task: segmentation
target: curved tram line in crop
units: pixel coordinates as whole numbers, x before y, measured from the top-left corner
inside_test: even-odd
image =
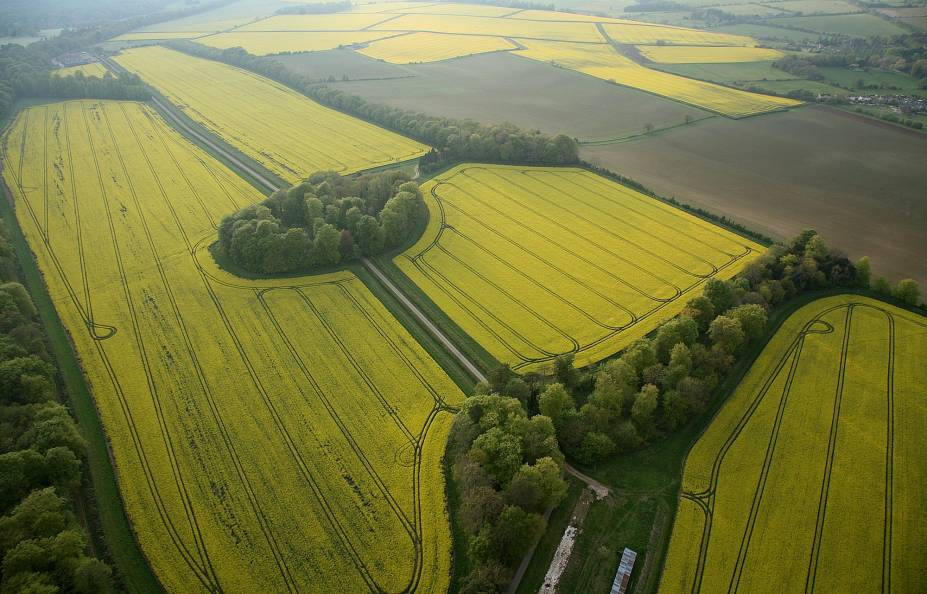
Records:
[[[808,557],[808,571],[804,590],[809,593],[814,591],[834,460],[851,334],[851,324],[855,310],[864,308],[880,312],[885,318],[888,335],[888,357],[886,363],[886,450],[884,530],[882,546],[882,592],[891,591],[892,478],[894,433],[895,334],[896,320],[891,311],[883,307],[861,302],[850,302],[832,306],[819,312],[807,322],[778,360],[733,430],[714,457],[708,488],[695,492],[683,490],[680,497],[694,503],[704,515],[704,519],[691,593],[696,594],[701,591],[715,514],[716,491],[723,462],[782,372],[787,375],[774,420],[753,497],[746,526],[738,545],[738,553],[728,587],[728,593],[737,592],[753,537],[755,525],[776,450],[780,430],[807,337],[814,335],[834,334],[835,327],[823,318],[845,309],[838,376],[830,427],[813,540]],[[927,323],[906,318],[905,322],[915,324],[927,330]]]
[[[659,312],[720,272],[757,252],[747,244],[740,253],[726,252],[716,245],[672,226],[672,220],[692,220],[692,216],[681,212],[663,213],[666,220],[659,219],[616,199],[605,192],[616,185],[595,175],[551,169],[522,169],[515,172],[549,188],[551,192],[539,193],[490,167],[466,166],[434,185],[430,191],[438,210],[440,226],[433,240],[420,251],[403,255],[450,300],[469,315],[483,330],[494,337],[516,360],[515,369],[547,361],[566,353],[580,353],[599,345]],[[488,277],[441,242],[447,232],[456,235],[515,275],[522,277],[540,293],[575,312],[589,323],[601,329],[601,335],[583,344],[560,324],[542,315],[528,303]],[[488,249],[478,240],[448,222],[448,209],[453,211],[453,217],[461,217],[508,244],[521,255],[545,266],[579,285],[628,316],[628,321],[620,325],[606,323],[556,290],[534,278],[508,254]],[[569,350],[558,352],[548,349],[520,331],[488,305],[481,302],[478,288],[462,286],[427,258],[433,252],[440,252],[504,295],[529,316],[573,345]],[[638,312],[585,282],[565,268],[524,246],[517,238],[520,233],[533,235],[594,269],[601,274],[652,303],[650,309]],[[531,207],[531,203],[546,203],[564,211],[564,219],[571,218],[592,226],[615,242],[616,246],[627,245],[675,271],[675,278],[667,278],[650,270],[647,266],[621,254],[618,248],[593,242],[553,217]],[[705,264],[709,273],[695,273],[663,255],[568,207],[574,201],[619,225],[647,235],[669,251],[674,250]],[[671,295],[667,297],[652,294],[586,256],[580,250],[569,247],[568,243],[590,246],[606,253],[671,290]],[[667,233],[655,235],[546,181],[544,177],[551,177],[572,185],[653,223]],[[563,232],[556,237],[547,236],[525,224],[514,214],[490,203],[482,196],[501,196]],[[473,202],[491,211],[503,224],[495,224],[472,214],[442,193],[443,188],[452,188]],[[716,264],[700,254],[680,248],[668,239],[673,236],[682,236],[710,251],[720,254],[724,260]],[[488,323],[490,319],[544,356],[528,357]],[[458,176],[480,184],[480,192],[469,191],[452,181]],[[501,183],[491,186],[474,178],[471,171],[492,175]],[[512,186],[532,202],[526,201],[502,189],[504,184]],[[730,243],[732,235],[717,229],[712,233]],[[596,189],[580,182],[588,179],[602,187]],[[693,279],[687,284],[677,284],[680,278]],[[549,196],[565,197],[562,204]]]
[[[250,292],[267,315],[296,366],[287,370],[304,399],[316,398],[322,402],[334,424],[399,521],[414,551],[407,583],[399,592],[413,592],[419,585],[423,569],[421,478],[422,451],[430,428],[439,413],[456,411],[422,372],[348,287],[355,277],[323,282],[303,278],[288,286],[255,287],[255,283],[234,285],[209,274],[196,259],[198,249],[214,238],[214,231],[196,241],[192,240],[145,149],[139,132],[133,128],[131,138],[117,141],[107,111],[117,108],[131,125],[124,103],[94,102],[92,108],[78,102],[80,125],[85,128],[107,221],[108,237],[96,237],[95,241],[107,241],[112,248],[123,295],[131,320],[131,331],[145,371],[147,385],[157,416],[158,432],[170,465],[170,484],[159,480],[143,441],[125,389],[105,345],[120,329],[95,321],[92,306],[93,298],[80,223],[80,203],[72,164],[60,164],[69,167],[68,186],[73,206],[81,288],[74,287],[48,232],[48,186],[41,210],[29,201],[23,175],[29,119],[39,108],[24,110],[17,167],[7,167],[18,202],[40,234],[55,275],[86,326],[119,405],[154,508],[178,556],[206,592],[222,592],[226,589],[206,546],[188,487],[189,477],[184,476],[177,451],[184,441],[171,433],[140,322],[139,304],[130,289],[113,220],[112,199],[105,185],[87,115],[101,119],[127,186],[127,195],[139,215],[144,211],[119,143],[134,143],[158,189],[143,198],[162,201],[210,300],[249,375],[248,381],[257,391],[287,449],[350,561],[371,592],[385,592],[332,508],[325,490],[313,474],[311,461],[305,458],[295,437],[286,429],[281,412],[263,383],[213,285]],[[412,518],[404,511],[331,403],[264,297],[269,291],[292,291],[339,346],[341,353],[409,442],[397,450],[397,456],[411,458],[400,462],[412,472]],[[433,399],[433,405],[420,431],[413,434],[305,291],[323,285],[337,286],[349,308],[378,335]],[[225,458],[231,461],[240,485],[271,553],[279,576],[289,593],[301,589],[287,558],[293,547],[279,542],[241,457],[205,375],[182,310],[175,296],[175,283],[158,250],[146,217],[139,216],[147,250],[169,303],[169,314],[183,339],[185,354],[191,362],[200,390],[209,406],[209,415],[221,435]],[[146,107],[141,111],[152,123],[153,139],[170,156],[186,188],[215,230],[217,222],[170,147],[176,141],[165,136]],[[248,196],[233,197],[223,180],[228,173],[222,167],[217,171],[200,157],[196,160],[223,191],[232,208],[241,208]],[[64,127],[64,144],[70,160],[69,120],[75,104],[64,103],[61,120],[52,122],[56,135]],[[165,489],[175,490],[183,505],[183,517],[172,516],[164,497]],[[6,159],[17,152],[8,150],[9,134],[3,146]],[[49,106],[40,108],[47,121]],[[196,317],[196,312],[187,312],[187,317]],[[190,539],[181,534],[189,529]],[[48,159],[46,142],[44,160]]]

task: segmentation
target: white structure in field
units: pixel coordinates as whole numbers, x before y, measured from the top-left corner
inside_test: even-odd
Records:
[[[625,594],[628,586],[635,562],[637,553],[630,549],[625,548],[623,552],[619,567],[614,580],[610,594]]]

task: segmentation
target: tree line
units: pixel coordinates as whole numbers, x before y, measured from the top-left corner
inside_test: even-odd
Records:
[[[219,251],[249,273],[275,274],[326,268],[357,259],[362,256],[372,256],[402,244],[415,236],[427,219],[428,212],[418,185],[403,172],[394,170],[354,177],[345,177],[333,172],[320,172],[286,190],[279,190],[259,204],[249,206],[223,219],[219,228]]]
[[[583,372],[573,367],[573,355],[561,356],[554,362],[550,380],[538,374],[521,378],[505,366],[491,372],[488,383],[477,387],[478,392],[498,391],[521,400],[527,407],[552,420],[561,450],[569,457],[590,466],[621,453],[637,450],[680,429],[707,408],[714,392],[752,345],[765,336],[770,309],[808,290],[832,288],[868,288],[908,306],[918,306],[922,300],[917,282],[907,278],[892,286],[882,277],[872,278],[868,257],[853,263],[845,255],[829,248],[816,232],[808,230],[787,243],[774,245],[733,280],[710,279],[703,287],[702,294],[689,301],[682,313],[625,349],[620,356]]]
[[[83,7],[81,17],[89,17],[86,22],[98,22],[102,24],[66,30],[58,36],[35,42],[25,47],[15,44],[0,45],[0,119],[8,114],[17,100],[25,97],[75,99],[80,98],[147,100],[151,95],[140,78],[130,73],[109,74],[101,79],[93,77],[56,77],[52,75],[54,58],[63,54],[82,50],[139,27],[187,16],[228,4],[233,0],[219,0],[195,5],[184,9],[157,12],[148,15],[106,22],[117,14],[109,10],[91,11]],[[9,8],[15,11],[27,11],[32,15],[37,6]],[[101,0],[108,7],[114,7],[118,3]],[[142,10],[144,1],[138,0],[138,6],[132,10]]]
[[[45,29],[66,28],[90,28],[106,22],[119,22],[120,32],[125,32],[134,28],[175,19],[220,7],[236,0],[215,0],[211,1],[187,0],[184,8],[170,9],[171,5],[179,4],[174,0],[7,0],[0,5],[0,37],[32,36]]]
[[[469,570],[461,581],[460,594],[500,594],[505,591],[521,559],[547,528],[544,511],[559,504],[566,494],[567,485],[563,478],[563,456],[559,449],[554,426],[550,418],[538,414],[529,418],[519,399],[493,393],[470,396],[454,419],[447,449],[455,486],[460,498],[457,520],[466,537]],[[506,386],[496,386],[498,392]],[[516,377],[513,382],[524,382]]]
[[[74,99],[83,98],[138,100],[146,100],[151,96],[144,83],[134,74],[122,73],[114,75],[109,72],[102,78],[83,76],[81,72],[71,76],[54,76],[50,58],[60,54],[39,48],[34,48],[35,44],[25,47],[13,44],[0,47],[0,118],[9,113],[17,99],[29,97]]]
[[[87,483],[83,470],[87,454],[87,444],[80,434],[59,390],[57,369],[47,349],[44,331],[38,322],[37,311],[27,291],[18,281],[15,257],[4,230],[0,228],[0,384],[0,561],[0,592],[72,592],[82,594],[105,593],[113,590],[112,570],[106,563],[88,554],[88,541],[75,513],[82,488]]]
[[[165,42],[167,47],[196,56],[218,61],[248,70],[286,85],[322,104],[428,144],[435,149],[420,160],[420,167],[426,172],[435,170],[453,162],[469,160],[491,163],[513,163],[531,165],[562,165],[578,163],[578,143],[565,135],[551,136],[536,130],[524,130],[510,123],[487,125],[473,121],[432,116],[373,102],[318,83],[306,76],[294,72],[278,61],[254,56],[239,47],[223,50],[183,40]]]

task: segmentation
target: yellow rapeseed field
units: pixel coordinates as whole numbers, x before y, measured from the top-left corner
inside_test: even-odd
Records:
[[[580,22],[555,22],[535,21],[488,17],[418,14],[406,14],[371,27],[372,30],[397,31],[415,31],[507,37],[585,42],[604,42],[594,23]]]
[[[750,93],[647,68],[617,52],[599,30],[600,25],[615,42],[637,45],[643,54],[656,63],[708,63],[771,60],[783,55],[776,50],[757,48],[757,41],[750,37],[609,18],[542,10],[515,10],[503,7],[446,3],[435,4],[398,2],[358,5],[345,12],[313,15],[277,15],[217,34],[198,36],[199,43],[223,49],[240,46],[254,55],[327,50],[347,45],[370,44],[355,50],[371,57],[398,64],[429,62],[520,47],[516,55],[555,64],[732,117],[744,117],[797,105],[799,101]]]
[[[418,157],[427,151],[424,145],[320,105],[280,84],[246,71],[217,62],[194,57],[161,47],[143,47],[125,51],[115,58],[124,67],[138,74],[192,118],[242,152],[291,183],[319,170],[331,170],[347,173]]]
[[[686,78],[646,68],[619,54],[610,44],[588,44],[527,40],[521,40],[524,49],[512,52],[531,59],[554,64],[627,86],[635,88],[732,117],[742,117],[799,105],[799,101],[747,92],[710,83]]]
[[[622,23],[620,24],[605,24],[604,29],[611,39],[623,44],[646,45],[665,43],[672,45],[720,46],[742,46],[751,47],[758,43],[750,37],[677,27],[660,25],[653,25],[642,23]]]
[[[478,165],[461,165],[441,174],[422,187],[432,216],[422,238],[394,261],[446,314],[496,358],[521,370],[543,368],[558,354],[575,352],[578,367],[598,361],[651,331],[662,321],[677,314],[708,278],[730,278],[761,253],[763,247],[647,196],[581,169]]]
[[[355,31],[363,29],[389,19],[393,15],[381,14],[368,14],[348,12],[344,13],[297,15],[284,15],[274,16],[239,27],[236,31],[255,31],[262,32],[285,31]]]
[[[392,63],[401,64],[438,61],[458,57],[482,53],[514,49],[515,45],[503,38],[466,35],[451,35],[432,33],[413,33],[405,35],[400,35],[372,43],[358,51],[363,54]]]
[[[241,47],[251,54],[262,56],[284,52],[307,52],[328,50],[344,46],[370,42],[392,36],[397,34],[380,31],[327,32],[237,32],[233,31],[196,39],[198,43],[221,49]]]
[[[53,76],[69,76],[79,72],[88,77],[93,77],[102,78],[108,70],[101,62],[93,62],[93,63],[67,67],[57,69],[53,71]]]
[[[160,581],[168,592],[446,592],[449,580],[451,544],[440,463],[454,405],[463,399],[460,390],[357,278],[348,272],[268,281],[244,281],[217,268],[207,250],[222,216],[262,198],[232,172],[172,131],[144,103],[73,101],[24,109],[3,139],[4,179],[13,192],[17,219],[36,257],[57,310],[75,343],[112,448],[122,497],[139,542]]]
[[[686,46],[646,46],[642,45],[637,47],[645,57],[654,62],[673,64],[702,63],[727,63],[775,60],[785,55],[776,49],[749,47],[708,47]]]
[[[821,299],[801,308],[785,321],[689,454],[685,466],[681,497],[660,590],[667,594],[708,592],[921,592],[927,572],[927,523],[921,521],[927,493],[927,469],[922,461],[927,442],[927,399],[923,398],[927,377],[927,318],[862,296],[844,295]]]

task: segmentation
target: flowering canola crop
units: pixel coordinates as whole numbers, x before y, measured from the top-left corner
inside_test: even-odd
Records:
[[[913,592],[921,589],[927,570],[927,558],[919,553],[927,544],[927,525],[920,519],[927,496],[927,471],[920,455],[926,447],[927,401],[923,396],[927,378],[927,318],[865,297],[844,295],[819,299],[793,313],[772,338],[735,391],[690,452],[685,465],[682,492],[660,590],[667,593],[768,591],[772,583],[779,592]]]
[[[450,573],[450,545],[441,462],[453,407],[463,394],[414,339],[352,273],[261,281],[245,281],[217,268],[207,249],[223,216],[262,197],[213,158],[172,131],[145,104],[107,101],[73,101],[25,108],[3,140],[3,178],[12,192],[18,222],[36,256],[56,309],[74,341],[110,443],[125,506],[144,553],[162,584],[169,592],[446,592]]]
[[[499,360],[521,370],[545,368],[559,354],[574,353],[578,367],[605,358],[657,327],[662,321],[677,314],[708,278],[730,278],[762,252],[761,246],[636,191],[581,169],[478,165],[462,165],[438,176],[422,187],[432,217],[420,241],[393,260],[452,320]]]
[[[227,142],[287,181],[295,182],[318,170],[331,170],[347,173],[419,157],[428,150],[424,145],[318,104],[282,85],[243,70],[217,62],[194,57],[161,47],[143,47],[124,51],[115,59],[124,67],[140,76],[196,121]]]

